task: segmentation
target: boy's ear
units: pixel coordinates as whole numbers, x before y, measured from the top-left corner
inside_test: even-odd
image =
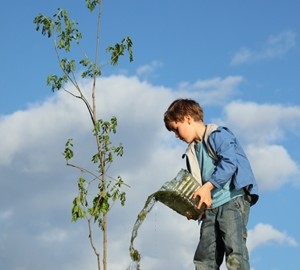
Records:
[[[184,118],[188,123],[189,125],[191,123],[193,119],[192,118],[190,115],[186,115]]]

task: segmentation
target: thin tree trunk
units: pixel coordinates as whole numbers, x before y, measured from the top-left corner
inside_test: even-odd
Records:
[[[107,214],[104,214],[103,217],[103,270],[107,270]]]

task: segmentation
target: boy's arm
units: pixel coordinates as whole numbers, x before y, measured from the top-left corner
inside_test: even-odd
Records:
[[[209,180],[214,187],[220,188],[233,176],[236,171],[237,165],[237,157],[236,151],[237,143],[236,138],[227,128],[223,128],[218,132],[213,133],[209,139],[209,141],[218,158],[216,167]]]

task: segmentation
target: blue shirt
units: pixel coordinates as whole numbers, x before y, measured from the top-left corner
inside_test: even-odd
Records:
[[[195,145],[195,150],[200,167],[203,184],[208,181],[209,181],[212,175],[216,168],[217,161],[211,158],[208,153],[206,147],[205,143],[202,141]],[[231,186],[231,176],[221,188],[214,188],[212,191],[212,203],[211,208],[215,208],[222,205],[236,197],[244,195],[244,190],[240,189],[236,190],[232,184]]]

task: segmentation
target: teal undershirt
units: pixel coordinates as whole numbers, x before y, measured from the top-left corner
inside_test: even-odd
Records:
[[[200,167],[202,180],[203,184],[207,182],[211,177],[211,176],[215,169],[217,161],[211,158],[208,154],[205,144],[202,141],[196,144],[195,145],[195,149],[197,157]],[[214,188],[212,191],[212,204],[210,208],[215,208],[220,206],[235,198],[244,194],[243,190],[235,190],[231,180],[230,178],[222,188]]]

